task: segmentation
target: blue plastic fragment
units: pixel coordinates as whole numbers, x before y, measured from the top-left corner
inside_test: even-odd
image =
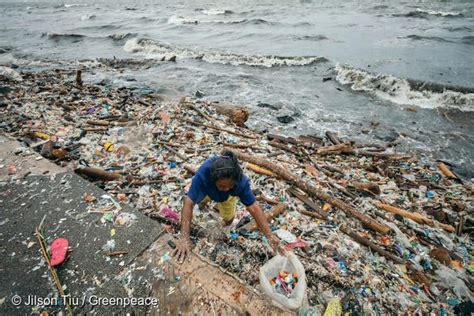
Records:
[[[243,231],[242,229],[241,233],[243,236],[249,239],[257,239],[259,235],[259,232],[255,231]]]
[[[428,198],[432,198],[437,194],[433,191],[427,191],[426,193],[426,197]]]
[[[344,262],[345,261],[340,261],[338,262],[340,269],[344,272],[348,272],[348,270]]]

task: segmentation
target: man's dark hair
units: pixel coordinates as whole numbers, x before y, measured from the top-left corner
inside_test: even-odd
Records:
[[[228,178],[232,179],[236,183],[241,181],[243,175],[242,170],[237,159],[237,158],[233,152],[228,150],[222,151],[220,156],[212,162],[211,169],[211,177],[214,182],[220,179]]]

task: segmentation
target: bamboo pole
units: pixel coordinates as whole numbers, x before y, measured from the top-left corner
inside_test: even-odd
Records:
[[[246,167],[251,170],[257,173],[269,176],[276,177],[276,175],[271,171],[267,169],[263,168],[251,163],[247,163]]]
[[[66,298],[65,293],[63,287],[61,283],[58,275],[55,268],[51,265],[50,257],[47,250],[45,243],[44,238],[41,232],[41,228],[44,217],[43,218],[43,219],[39,226],[35,228],[35,234],[38,240],[40,247],[41,252],[47,264],[54,282],[57,289],[61,297],[62,298]],[[67,300],[66,299],[64,303],[67,309],[67,314],[69,315],[73,315],[72,309]]]
[[[457,178],[446,165],[442,162],[441,161],[438,165],[438,167],[445,177],[452,178],[456,179]]]
[[[428,225],[432,227],[439,226],[445,230],[449,232],[453,232],[456,230],[453,226],[441,223],[434,220],[426,217],[418,213],[414,213],[386,204],[379,202],[373,202],[379,208],[391,213],[396,214],[411,219],[420,224]]]
[[[279,204],[275,206],[274,206],[270,212],[268,212],[264,213],[265,217],[268,223],[272,219],[283,213],[286,209],[288,205],[286,204]],[[240,229],[244,229],[248,231],[253,231],[258,229],[258,226],[254,218]]]

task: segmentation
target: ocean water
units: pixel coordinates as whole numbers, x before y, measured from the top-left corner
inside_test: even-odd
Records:
[[[328,130],[338,132],[341,137],[366,142],[398,141],[400,151],[416,151],[427,161],[443,159],[454,164],[458,172],[469,178],[474,177],[474,1],[467,0],[376,1],[372,0],[228,1],[155,1],[121,0],[15,2],[0,0],[0,65],[18,65],[20,70],[36,70],[67,65],[105,64],[125,59],[134,59],[134,63],[124,64],[119,71],[106,67],[84,75],[86,80],[155,91],[174,97],[192,95],[198,90],[205,94],[204,99],[223,101],[249,106],[252,111],[251,127],[290,135],[307,134],[321,135]],[[291,123],[280,123],[279,116],[291,117]],[[175,55],[176,62],[167,61]],[[262,103],[273,107],[261,107]]]

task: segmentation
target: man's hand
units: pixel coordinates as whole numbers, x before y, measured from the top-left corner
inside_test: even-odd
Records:
[[[177,243],[176,248],[173,252],[173,257],[176,257],[176,261],[181,264],[190,255],[192,247],[192,243],[190,239],[188,238],[182,237]]]
[[[279,238],[273,234],[272,234],[268,237],[267,238],[271,247],[274,251],[276,253],[281,254],[279,255],[284,255],[286,254],[286,250],[281,243]]]

